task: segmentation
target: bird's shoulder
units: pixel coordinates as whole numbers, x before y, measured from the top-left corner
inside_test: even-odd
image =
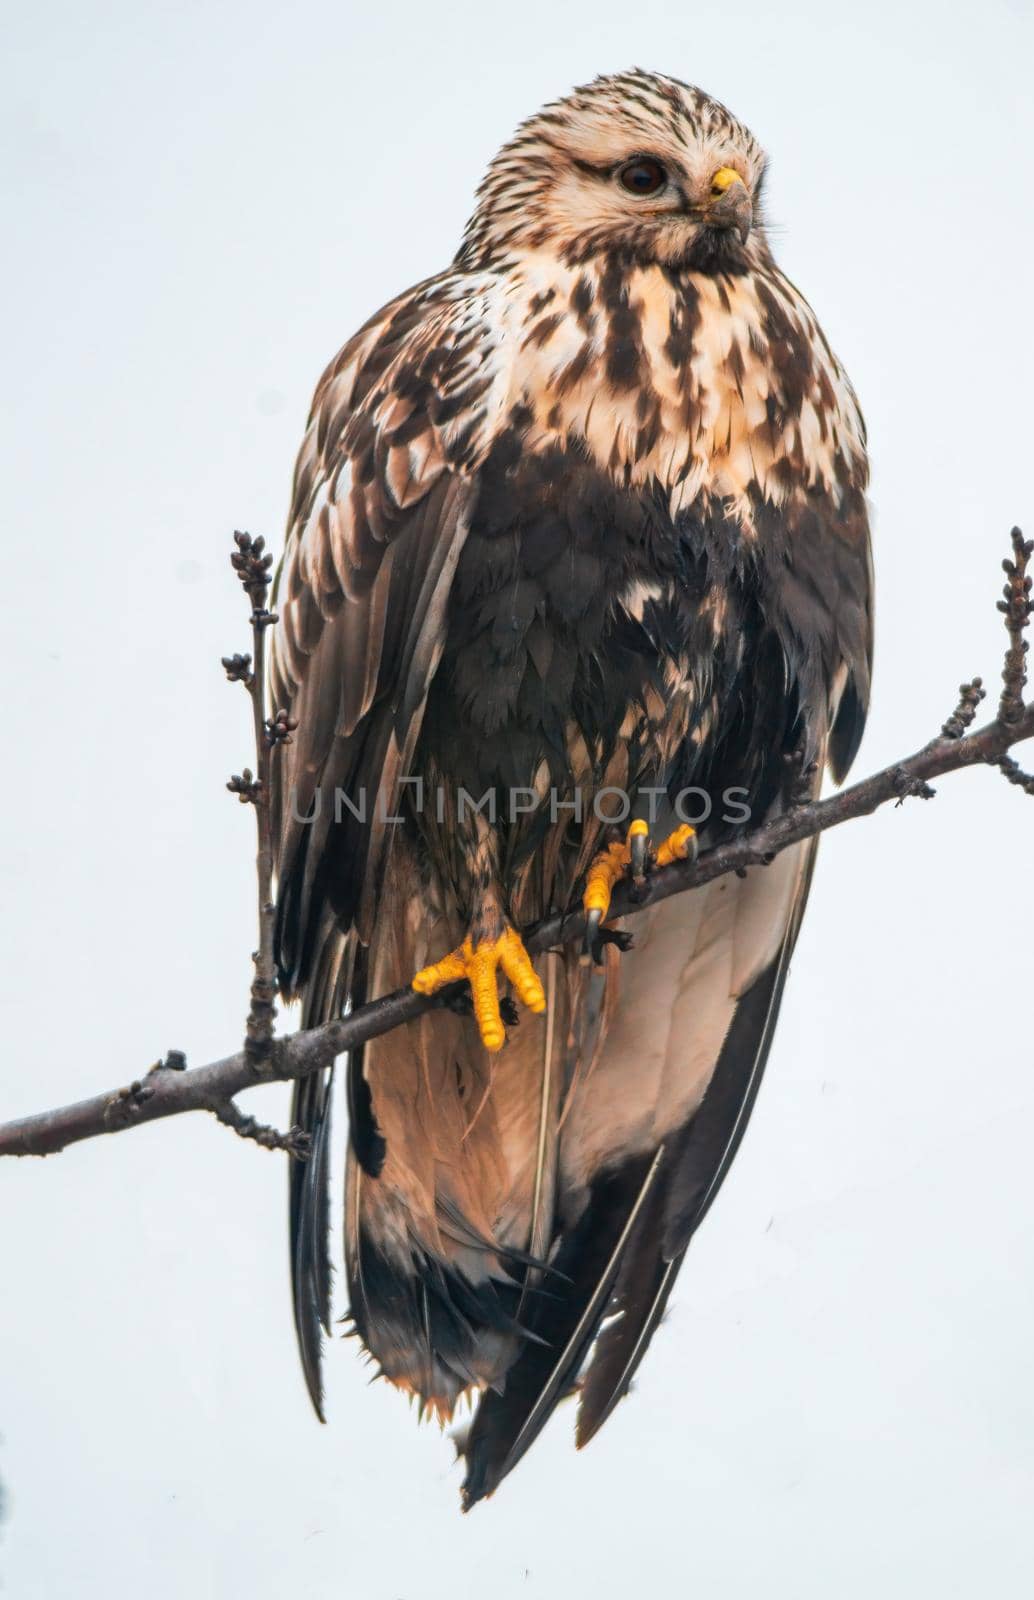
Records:
[[[454,505],[494,438],[509,391],[509,340],[506,333],[506,286],[496,273],[451,270],[421,282],[388,302],[338,351],[318,382],[296,463],[290,515],[275,597],[283,622],[275,646],[289,677],[296,680],[321,626],[339,611],[343,600],[363,600],[382,569],[386,550],[438,500]]]
[[[505,285],[497,274],[449,271],[427,279],[392,299],[366,322],[329,363],[317,384],[296,469],[290,529],[293,534],[311,517],[320,488],[332,476],[347,479],[348,488],[375,483],[386,499],[380,514],[389,517],[420,497],[443,470],[469,471],[498,410],[506,379]]]

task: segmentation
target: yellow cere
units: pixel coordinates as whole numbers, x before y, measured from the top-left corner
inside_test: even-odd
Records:
[[[723,194],[733,185],[744,181],[740,173],[730,167],[725,166],[717,170],[713,176],[711,185],[712,193]]]

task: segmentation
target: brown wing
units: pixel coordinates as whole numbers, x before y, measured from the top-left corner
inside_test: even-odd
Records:
[[[273,635],[272,698],[299,722],[293,744],[279,751],[274,802],[279,891],[278,952],[285,986],[296,994],[306,981],[327,925],[328,900],[339,928],[368,920],[384,831],[373,798],[384,790],[385,815],[419,728],[427,688],[438,661],[445,604],[465,532],[472,473],[492,435],[505,396],[506,378],[498,363],[491,291],[458,293],[449,277],[428,282],[393,302],[345,347],[320,382],[297,465],[290,525],[274,598],[281,622]],[[367,804],[365,822],[339,802],[340,825],[334,819],[336,791]]]
[[[270,678],[273,703],[298,721],[293,743],[277,749],[273,801],[277,883],[277,959],[284,993],[302,998],[306,1026],[338,1013],[362,979],[352,935],[368,938],[378,882],[401,778],[405,777],[443,641],[445,609],[466,530],[473,475],[502,414],[508,388],[492,282],[466,278],[462,288],[448,275],[419,286],[391,303],[347,344],[320,381],[297,464],[288,534],[273,601],[281,621],[274,631]],[[320,1329],[330,1315],[326,1233],[329,1074],[304,1080],[295,1091],[294,1120],[313,1136],[314,1160],[291,1166],[291,1253],[296,1322],[309,1391],[321,1412]]]

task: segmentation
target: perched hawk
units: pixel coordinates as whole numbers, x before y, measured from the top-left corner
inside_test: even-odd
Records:
[[[312,1025],[411,981],[424,993],[466,975],[472,999],[378,1038],[347,1060],[349,1120],[344,1232],[351,1315],[360,1338],[388,1378],[444,1419],[468,1391],[480,1396],[465,1448],[467,1505],[496,1488],[566,1394],[579,1392],[577,1442],[587,1442],[626,1391],[661,1316],[688,1245],[729,1168],[758,1088],[814,862],[810,843],[642,914],[627,954],[605,919],[617,876],[688,852],[693,820],[705,846],[778,813],[796,783],[845,774],[861,737],[869,690],[872,630],[865,432],[855,397],[808,304],[774,264],[760,216],[766,157],[751,133],[714,99],[674,79],[637,70],[599,79],[530,118],[492,162],[453,265],[393,300],[347,343],[320,380],[299,458],[276,606],[273,700],[299,722],[295,742],[277,752],[278,959],[283,989]],[[298,1083],[295,1116],[313,1135],[314,1158],[291,1169],[290,1224],[295,1317],[309,1391],[322,1411],[321,1332],[331,1325],[328,1251],[329,1077]],[[591,911],[591,954],[570,946],[531,961],[517,930],[580,902]]]

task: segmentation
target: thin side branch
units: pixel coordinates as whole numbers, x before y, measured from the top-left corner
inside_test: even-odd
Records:
[[[767,864],[788,847],[911,796],[930,797],[932,780],[975,765],[1000,768],[1010,781],[1034,794],[1034,783],[1008,754],[1012,747],[1034,736],[1034,704],[1024,703],[1026,631],[1031,613],[1029,566],[1034,546],[1013,532],[1013,561],[1008,561],[1005,612],[1009,643],[1003,670],[1004,689],[996,719],[975,731],[969,731],[983,692],[978,678],[962,687],[960,702],[938,737],[911,756],[824,800],[803,799],[804,783],[795,786],[788,810],[772,821],[701,855],[696,861],[677,862],[650,875],[642,891],[621,883],[614,894],[612,917],[629,916],[663,900],[732,873]],[[247,1046],[233,1056],[187,1071],[182,1056],[175,1053],[127,1087],[0,1126],[0,1155],[50,1155],[80,1141],[189,1111],[213,1112],[238,1132],[266,1146],[304,1154],[294,1129],[283,1135],[261,1127],[232,1104],[234,1097],[261,1080]],[[454,985],[429,998],[403,988],[357,1009],[347,1017],[273,1041],[271,1009],[263,1078],[296,1079],[326,1067],[340,1054],[443,1005],[454,1004],[465,986]],[[585,920],[581,912],[549,917],[524,934],[528,950],[535,954],[584,938]],[[256,983],[262,975],[263,949],[259,949]]]
[[[279,619],[267,609],[272,556],[265,551],[264,540],[237,531],[231,562],[249,599],[254,657],[236,656],[222,659],[229,681],[242,681],[251,699],[256,760],[256,775],[248,769],[228,780],[228,790],[255,807],[257,831],[256,873],[258,896],[259,947],[253,954],[254,969],[244,1049],[255,1072],[267,1072],[272,1051],[275,1011],[276,977],[274,950],[275,905],[273,891],[273,856],[271,810],[271,752],[277,743],[288,742],[294,725],[282,711],[271,719],[266,716],[266,672],[265,639],[267,629]]]
[[[1027,682],[1026,659],[1029,645],[1025,635],[1034,607],[1031,597],[1032,578],[1028,570],[1034,550],[1034,541],[1025,541],[1019,528],[1013,527],[1011,534],[1014,559],[1002,561],[1007,580],[998,609],[1004,614],[1009,641],[1002,674],[1003,686],[999,708],[999,720],[1006,725],[1014,725],[1022,719],[1024,708],[1024,692]],[[1019,787],[1028,795],[1034,795],[1034,776],[1024,771],[1013,758],[1003,755],[996,764],[1008,782]]]
[[[257,1121],[255,1117],[243,1113],[233,1100],[214,1100],[209,1108],[219,1121],[230,1128],[242,1138],[253,1141],[268,1150],[283,1150],[302,1160],[308,1158],[310,1142],[308,1134],[296,1126],[284,1132]]]
[[[1013,560],[1005,559],[1002,564],[1007,580],[998,609],[1004,614],[1009,641],[1002,674],[1003,686],[999,708],[999,719],[1006,724],[1016,723],[1022,718],[1024,707],[1024,690],[1027,682],[1026,661],[1028,642],[1024,636],[1034,605],[1030,599],[1033,579],[1027,572],[1034,549],[1034,541],[1025,541],[1019,528],[1014,527],[1011,533]]]

